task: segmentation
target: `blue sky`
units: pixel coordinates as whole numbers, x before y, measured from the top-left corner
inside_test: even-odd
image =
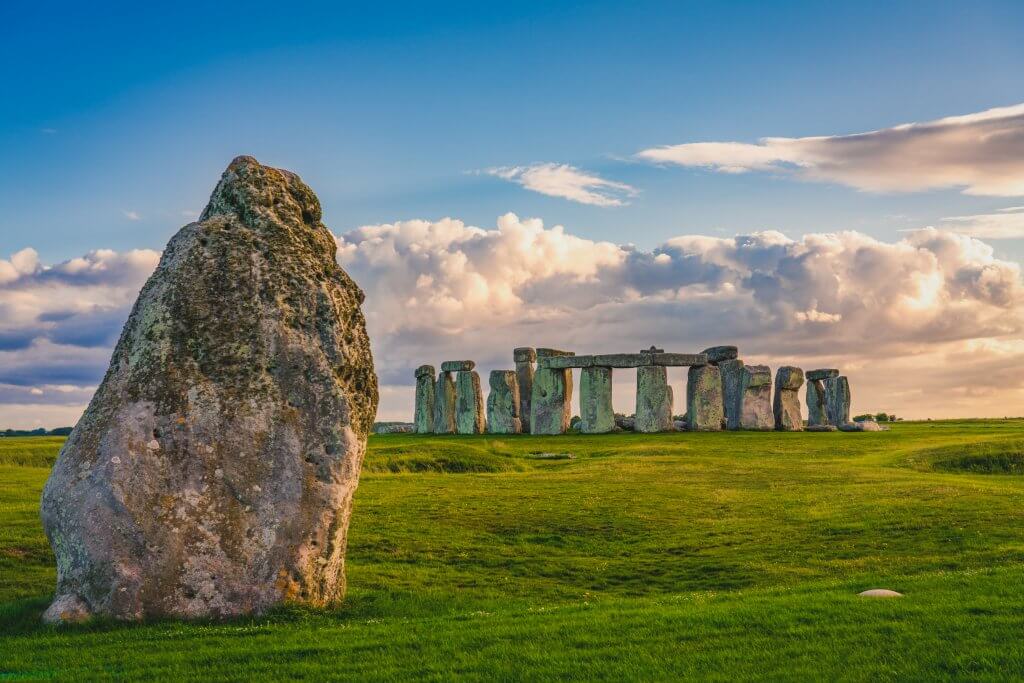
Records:
[[[838,8],[810,2],[766,3],[516,3],[500,9],[473,2],[435,7],[411,2],[361,9],[258,2],[239,7],[182,3],[168,11],[132,4],[108,8],[7,5],[0,11],[0,63],[9,95],[0,109],[0,254],[31,245],[50,261],[95,248],[161,247],[190,211],[200,210],[216,177],[230,158],[242,152],[300,172],[321,195],[329,225],[340,233],[366,223],[453,215],[487,227],[504,211],[540,216],[587,236],[650,247],[681,231],[726,234],[768,228],[793,234],[849,228],[884,237],[949,216],[984,213],[1008,205],[1002,198],[965,196],[954,190],[878,194],[841,186],[790,182],[767,173],[725,175],[687,168],[666,169],[627,161],[636,151],[656,145],[713,140],[756,141],[759,137],[845,134],[975,112],[1024,100],[1024,6],[1020,3],[843,3]],[[608,209],[547,197],[472,171],[541,162],[567,163],[639,189],[628,206]],[[995,244],[999,252],[1021,257],[1019,244]]]
[[[1024,3],[621,2],[388,4],[179,2],[171,9],[135,4],[0,3],[0,276],[0,427],[73,423],[99,381],[127,311],[171,234],[198,215],[226,164],[240,153],[298,172],[323,201],[325,222],[339,238],[339,259],[368,292],[366,308],[383,388],[381,419],[401,419],[411,411],[412,367],[450,357],[474,357],[483,371],[504,366],[511,346],[570,346],[584,353],[660,345],[691,352],[713,343],[739,343],[750,362],[839,365],[852,377],[855,409],[929,416],[1024,414],[1024,363]],[[629,401],[629,382],[617,385],[617,401]]]

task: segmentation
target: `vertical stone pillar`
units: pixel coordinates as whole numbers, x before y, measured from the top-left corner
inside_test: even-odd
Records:
[[[839,427],[850,423],[850,409],[851,397],[847,376],[836,376],[824,380],[825,407],[827,418],[832,425]]]
[[[740,413],[740,428],[746,430],[771,431],[775,427],[771,396],[771,387],[772,381],[770,367],[761,365],[752,365],[743,367],[742,388],[742,401]]]
[[[533,385],[531,395],[531,433],[548,435],[565,433],[571,421],[571,400],[573,387],[571,369],[555,369],[544,367],[542,361],[547,357],[575,355],[571,352],[542,348],[537,350],[538,367],[533,379]]]
[[[722,378],[720,370],[716,365],[705,365],[703,366],[692,366],[688,368],[687,395],[687,423],[689,431],[721,431],[724,416]]]
[[[804,382],[804,373],[800,368],[789,366],[784,366],[779,368],[776,374],[774,403],[773,404],[776,431],[801,431],[804,429],[798,391]]]
[[[416,433],[432,433],[434,428],[435,378],[435,368],[430,365],[422,365],[416,369],[415,374],[416,382],[414,420]]]
[[[476,371],[471,369],[474,365],[472,361],[467,361],[469,368],[460,369],[456,378],[456,431],[460,434],[483,434],[486,428],[484,403],[479,375]]]
[[[637,367],[637,377],[636,400],[634,429],[638,432],[650,433],[666,431],[672,431],[674,427],[672,419],[673,394],[667,380],[667,367],[649,365]]]
[[[532,391],[535,371],[534,366],[537,356],[536,350],[531,347],[520,347],[514,349],[513,353],[519,390],[519,413],[522,423],[522,433],[530,433]]]
[[[614,415],[612,404],[612,368],[592,366],[582,369],[580,385],[580,415],[581,419],[580,432],[592,434],[612,432],[615,426]]]
[[[489,376],[489,385],[490,389],[487,401],[487,429],[489,433],[498,434],[516,434],[522,432],[522,423],[520,413],[520,395],[516,372],[511,370],[493,370]]]
[[[837,377],[840,372],[835,369],[817,369],[806,372],[805,377],[807,383],[806,398],[808,413],[808,427],[819,427],[833,424],[828,417],[826,409],[826,395],[824,381],[830,378]]]
[[[436,386],[434,406],[434,424],[433,431],[437,434],[454,434],[456,429],[455,417],[456,413],[456,387],[451,372],[443,370],[443,365],[442,370],[438,377]]]
[[[717,363],[721,373],[723,392],[723,406],[727,430],[741,430],[742,409],[744,393],[744,361],[737,359],[728,359]]]

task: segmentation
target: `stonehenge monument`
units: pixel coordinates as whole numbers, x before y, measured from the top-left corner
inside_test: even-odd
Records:
[[[774,404],[773,403],[776,431],[801,431],[804,429],[798,390],[804,382],[804,375],[802,369],[792,366],[784,366],[779,368],[776,374]]]
[[[414,421],[416,433],[432,433],[434,429],[435,375],[434,365],[422,365],[415,370],[416,381]]]
[[[834,431],[850,424],[850,393],[848,380],[835,369],[804,370],[791,366],[779,367],[773,384],[771,369],[763,365],[745,365],[735,346],[713,346],[698,354],[673,353],[653,346],[638,353],[580,354],[549,348],[518,347],[513,350],[514,369],[490,371],[489,395],[485,404],[473,360],[444,361],[435,383],[433,365],[423,365],[416,369],[415,425],[417,433],[458,434],[523,434],[554,435],[568,432],[572,418],[573,369],[580,369],[580,434],[597,434],[630,429],[637,432],[746,430],[757,431],[804,431],[799,389],[807,380],[808,431]],[[636,369],[635,415],[615,417],[612,399],[613,369]],[[681,422],[673,418],[674,394],[668,375],[668,367],[687,367],[685,420]]]
[[[489,376],[489,384],[490,390],[487,402],[487,432],[497,434],[516,434],[522,432],[522,424],[520,410],[520,394],[516,370],[492,370]]]

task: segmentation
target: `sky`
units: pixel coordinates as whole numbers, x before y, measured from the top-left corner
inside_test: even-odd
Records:
[[[473,357],[482,372],[512,366],[512,346],[553,346],[588,352],[634,351],[652,345],[689,353],[717,343],[736,343],[747,362],[841,368],[850,378],[855,412],[889,412],[913,418],[1024,415],[1024,5],[1018,2],[768,3],[377,3],[371,9],[338,3],[177,3],[172,9],[113,3],[101,7],[14,2],[0,9],[0,332],[0,428],[72,425],[100,381],[131,304],[170,236],[199,215],[223,168],[240,153],[297,172],[317,192],[339,245],[338,260],[367,292],[366,309],[382,391],[380,419],[410,419],[416,365]],[[632,413],[632,372],[616,374],[615,408]]]

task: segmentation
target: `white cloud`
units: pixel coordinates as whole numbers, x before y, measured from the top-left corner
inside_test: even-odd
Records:
[[[753,144],[738,142],[704,142],[670,145],[642,150],[636,157],[649,162],[706,168],[725,173],[768,171],[792,175],[802,180],[834,182],[869,191],[888,192],[918,191],[939,188],[961,188],[965,194],[997,196],[1024,196],[1024,103],[962,116],[949,117],[922,123],[912,123],[854,135],[790,138],[766,137]]]
[[[137,221],[141,220],[141,215],[137,212],[133,210],[123,210],[122,213],[125,218],[131,221]]]
[[[541,163],[528,166],[502,167],[487,169],[485,173],[516,183],[529,190],[550,196],[558,197],[585,204],[606,207],[622,206],[628,203],[623,198],[635,196],[638,190],[629,185],[604,179],[596,175],[566,164]]]
[[[950,229],[963,234],[985,239],[1007,239],[1024,237],[1024,207],[1008,207],[1000,210],[996,213],[948,217],[942,219]]]

